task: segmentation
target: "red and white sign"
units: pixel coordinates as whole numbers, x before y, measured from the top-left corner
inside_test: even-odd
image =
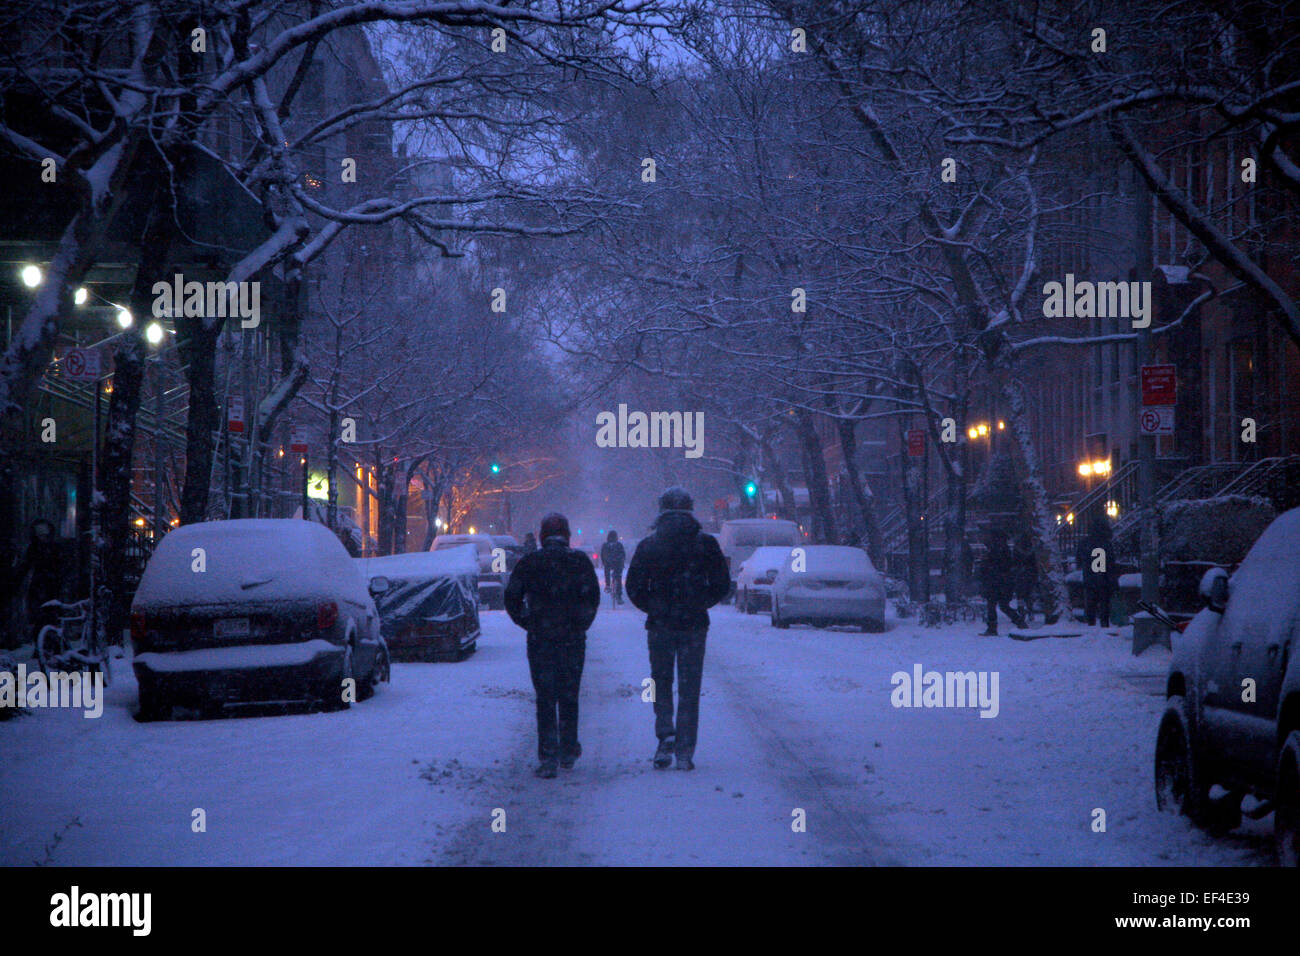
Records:
[[[1147,406],[1172,406],[1176,404],[1176,366],[1169,364],[1164,365],[1145,365],[1141,367],[1142,405]]]
[[[1174,435],[1174,406],[1150,406],[1142,409],[1139,419],[1141,433],[1145,435]]]
[[[309,449],[308,436],[308,431],[306,425],[295,425],[291,427],[290,438],[290,451],[296,453],[307,453]]]
[[[242,396],[229,396],[227,400],[227,424],[229,432],[238,433],[243,433],[245,429],[244,404]]]
[[[65,353],[63,359],[63,376],[69,380],[76,381],[95,381],[102,377],[102,360],[101,353],[96,349],[71,348]]]
[[[910,429],[907,433],[908,457],[923,457],[925,453],[925,444],[926,432],[922,429]]]

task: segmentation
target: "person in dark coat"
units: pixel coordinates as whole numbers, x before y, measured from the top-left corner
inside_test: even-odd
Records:
[[[1017,537],[1012,550],[1012,579],[1014,597],[1018,600],[1022,617],[1027,621],[1032,617],[1034,602],[1038,587],[1039,566],[1033,540],[1029,532],[1023,532]]]
[[[503,598],[509,617],[527,633],[527,655],[536,697],[539,765],[535,773],[544,778],[556,777],[557,764],[569,770],[582,752],[578,737],[578,699],[585,658],[586,632],[595,619],[600,601],[600,587],[590,558],[584,552],[569,547],[570,533],[567,517],[551,512],[541,522],[542,547],[523,556],[513,570]]]
[[[626,554],[624,546],[618,539],[617,531],[611,529],[608,533],[606,542],[602,546],[600,553],[600,559],[605,575],[605,590],[613,595],[614,602],[619,605],[623,604],[622,588],[623,571],[626,559]]]
[[[1098,624],[1105,627],[1111,624],[1111,604],[1115,581],[1115,564],[1109,523],[1104,519],[1097,519],[1092,525],[1088,535],[1079,541],[1076,547],[1076,564],[1082,574],[1085,602],[1085,616],[1089,627]]]
[[[716,538],[703,532],[693,513],[693,500],[683,488],[671,487],[659,499],[660,512],[651,534],[639,542],[628,569],[626,590],[633,605],[646,613],[647,639],[654,696],[655,732],[659,743],[652,762],[657,769],[666,769],[675,758],[678,770],[691,770],[698,736],[699,704],[706,639],[709,623],[708,609],[723,600],[731,590],[727,564]],[[674,668],[678,683],[678,698],[675,716],[673,694]]]
[[[1012,555],[1003,532],[993,528],[988,534],[986,551],[979,565],[978,574],[982,595],[986,600],[986,631],[980,636],[997,636],[997,611],[999,606],[1018,628],[1025,627],[1025,621],[1010,603],[1013,594]]]
[[[537,540],[531,531],[526,533],[523,541],[521,545],[521,552],[525,554],[538,550]]]
[[[38,519],[31,524],[29,542],[25,553],[15,570],[15,580],[21,582],[30,573],[26,591],[26,608],[33,644],[42,626],[57,622],[57,612],[42,608],[43,603],[60,599],[63,579],[63,556],[55,535],[53,525],[48,520]]]

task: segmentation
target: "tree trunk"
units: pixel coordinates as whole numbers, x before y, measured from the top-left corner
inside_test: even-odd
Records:
[[[813,536],[818,543],[839,544],[839,537],[832,507],[828,479],[820,439],[816,432],[812,418],[808,412],[801,411],[796,414],[796,431],[800,442],[813,519]]]
[[[185,478],[181,498],[180,521],[182,525],[204,521],[208,512],[214,454],[214,438],[220,427],[219,401],[216,393],[215,362],[219,332],[205,328],[203,318],[176,318],[178,346],[189,388],[189,400],[186,429],[186,459]]]
[[[865,536],[869,557],[877,567],[883,567],[883,541],[875,513],[875,498],[863,482],[857,462],[856,421],[849,419],[838,419],[837,425],[851,496],[859,517],[859,529],[854,530],[855,541],[849,543],[860,544]]]
[[[1061,565],[1055,558],[1055,527],[1039,468],[1037,454],[1029,424],[1028,404],[1023,383],[1013,374],[1006,372],[1003,376],[1001,391],[1006,404],[1008,429],[1012,435],[1024,478],[1024,491],[1029,509],[1040,571],[1045,572],[1044,598],[1049,606],[1044,611],[1050,624],[1069,611],[1069,598]]]

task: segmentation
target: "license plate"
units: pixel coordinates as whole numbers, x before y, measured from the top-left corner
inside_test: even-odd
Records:
[[[249,617],[222,619],[214,621],[214,637],[219,639],[235,637],[247,637],[250,633],[250,626]]]

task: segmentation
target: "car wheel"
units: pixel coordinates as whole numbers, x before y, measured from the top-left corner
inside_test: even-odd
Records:
[[[345,710],[350,707],[350,703],[344,699],[342,691],[345,684],[349,679],[354,679],[353,668],[353,651],[351,640],[345,646],[342,666],[339,675],[336,680],[326,682],[322,689],[321,699],[321,710],[328,712]],[[358,693],[358,699],[362,696]]]
[[[1189,817],[1196,826],[1206,825],[1209,802],[1209,783],[1205,782],[1203,770],[1197,757],[1188,719],[1186,699],[1181,696],[1170,697],[1159,726],[1155,758],[1155,783],[1157,808],[1164,812],[1178,813]]]
[[[773,601],[770,620],[772,625],[779,629],[788,629],[789,624],[780,617],[779,607],[774,597]]]
[[[1286,867],[1300,867],[1300,731],[1291,731],[1286,740],[1279,755],[1274,817],[1275,840],[1279,865]]]

